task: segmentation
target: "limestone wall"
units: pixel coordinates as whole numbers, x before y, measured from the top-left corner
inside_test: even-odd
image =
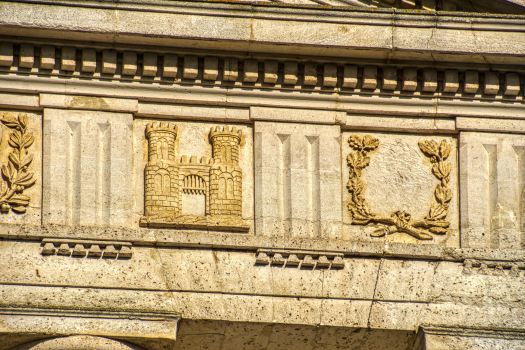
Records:
[[[0,7],[0,116],[0,350],[17,349],[279,349],[521,349],[525,347],[524,308],[525,257],[524,68],[521,61],[523,17],[476,16],[468,26],[451,14],[330,9],[261,7],[259,17],[242,5],[182,3],[178,9],[155,2],[121,5],[98,2],[69,6],[53,1],[38,5],[14,1]],[[169,141],[146,133],[152,128],[169,129]]]

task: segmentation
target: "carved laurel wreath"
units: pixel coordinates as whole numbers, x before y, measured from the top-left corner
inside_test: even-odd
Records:
[[[433,236],[429,233],[444,235],[448,233],[449,221],[445,220],[449,209],[449,204],[452,198],[452,190],[447,187],[450,181],[451,164],[447,160],[451,151],[450,145],[443,139],[439,144],[435,140],[422,141],[418,142],[419,147],[425,156],[429,157],[432,164],[432,173],[439,181],[434,190],[434,201],[426,217],[419,220],[413,220],[411,215],[404,211],[395,211],[388,217],[384,217],[371,212],[370,207],[365,203],[364,192],[367,185],[361,180],[362,170],[370,164],[370,153],[376,150],[379,146],[379,140],[371,135],[351,135],[348,141],[354,151],[347,156],[347,163],[349,167],[349,180],[347,186],[350,195],[350,199],[347,205],[353,223],[358,225],[379,224],[381,227],[373,232],[371,236],[380,237],[397,232],[403,232],[421,240],[432,240]]]
[[[25,213],[30,201],[30,197],[22,193],[27,188],[34,185],[36,181],[33,177],[35,173],[28,171],[33,159],[33,155],[28,152],[28,148],[34,143],[34,137],[32,133],[27,131],[28,122],[26,114],[19,114],[18,118],[7,112],[0,121],[0,122],[9,128],[14,130],[11,134],[8,143],[14,150],[9,154],[7,165],[2,165],[1,170],[2,176],[4,180],[0,180],[0,211],[6,213],[12,210],[18,213]]]

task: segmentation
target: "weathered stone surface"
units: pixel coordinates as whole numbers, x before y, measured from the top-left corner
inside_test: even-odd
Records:
[[[460,179],[461,183],[462,223],[462,246],[476,248],[485,247],[509,249],[521,248],[524,240],[522,230],[523,225],[522,198],[524,182],[524,141],[522,136],[518,135],[462,132],[461,137],[460,153],[461,169]]]
[[[103,112],[45,109],[44,114],[44,136],[45,140],[44,157],[45,162],[44,177],[43,222],[50,224],[97,226],[121,226],[128,227],[132,225],[132,118],[130,114],[122,114]]]
[[[364,132],[343,132],[342,137],[342,167],[344,176],[343,201],[343,238],[364,241],[379,239],[401,242],[423,242],[415,234],[411,234],[397,226],[391,226],[388,230],[394,230],[392,235],[386,235],[385,238],[371,237],[387,226],[388,217],[399,217],[396,211],[410,214],[410,226],[418,220],[424,220],[438,214],[437,207],[446,208],[446,213],[440,209],[439,219],[448,222],[447,233],[440,232],[429,237],[429,230],[423,239],[431,239],[426,242],[454,247],[459,247],[458,216],[458,194],[456,158],[456,139],[449,137],[435,137],[419,135],[409,135],[384,133],[380,134],[372,134]],[[362,165],[353,165],[362,157],[350,142],[355,137],[362,138],[366,136],[376,140],[375,148],[365,152],[366,156],[364,166],[358,176],[352,175],[352,169]],[[359,217],[364,215],[358,211],[353,214],[354,220],[347,209],[347,205],[357,206],[363,199],[371,213],[384,219],[377,221],[372,220],[367,223],[359,224]],[[433,161],[436,157],[423,153],[421,144],[435,141],[436,153],[440,145],[449,149],[447,157],[441,162]],[[433,171],[433,167],[444,167],[448,173],[445,177],[449,179],[444,187]],[[363,192],[357,200],[350,195],[358,190]],[[445,191],[447,199],[441,204],[444,199],[435,191]],[[357,181],[350,187],[350,180]]]
[[[256,182],[256,234],[261,235],[293,237],[318,237],[333,238],[340,237],[340,189],[339,184],[340,170],[336,160],[340,151],[339,126],[310,126],[298,124],[279,124],[256,122],[254,131]],[[258,113],[271,113],[271,110],[262,110]]]
[[[15,0],[0,4],[0,107],[1,135],[0,228],[0,350],[80,348],[149,350],[242,349],[418,350],[519,349],[524,347],[525,254],[522,221],[524,107],[523,18],[467,11],[522,13],[523,6],[504,0],[472,4],[462,0],[402,2],[389,9],[367,8],[362,0],[329,0],[320,6],[309,0],[294,0],[296,4],[192,2],[163,3],[141,0],[125,5],[112,2],[49,1],[42,3]],[[362,8],[344,8],[350,2]]]

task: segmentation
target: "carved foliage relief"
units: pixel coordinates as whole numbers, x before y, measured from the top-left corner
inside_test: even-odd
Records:
[[[451,234],[450,206],[455,194],[451,187],[452,165],[450,157],[454,147],[449,139],[426,138],[418,141],[414,136],[408,139],[388,139],[386,149],[378,156],[383,145],[379,137],[368,134],[349,134],[348,145],[351,150],[346,159],[349,175],[347,185],[348,196],[347,207],[352,225],[372,226],[371,237],[383,237],[397,232],[409,235],[418,240],[434,240],[435,235],[446,236]],[[375,203],[388,202],[395,192],[401,194],[394,203],[390,202],[390,212],[378,211],[366,198],[367,193],[373,196]],[[372,171],[368,178],[372,177],[385,185],[385,189],[377,188],[370,190],[364,175],[375,161],[381,162]],[[421,204],[425,204],[427,214],[421,214]],[[420,158],[425,160],[425,164],[421,164]],[[429,183],[432,177],[434,184]],[[413,211],[420,211],[415,215]],[[404,190],[406,195],[402,195]]]
[[[1,114],[1,121],[3,128],[8,128],[9,136],[7,140],[2,140],[5,132],[0,133],[0,144],[7,145],[8,151],[7,159],[2,160],[1,170],[2,178],[0,182],[0,212],[7,213],[11,211],[20,214],[26,213],[31,200],[31,197],[24,193],[27,188],[31,187],[36,183],[36,179],[32,164],[34,156],[30,149],[36,139],[33,134],[29,129],[29,120],[27,114],[19,113],[5,112]]]

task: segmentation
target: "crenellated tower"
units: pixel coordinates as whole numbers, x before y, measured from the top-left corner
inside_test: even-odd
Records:
[[[212,127],[209,136],[212,147],[214,162],[210,171],[210,215],[221,215],[242,216],[242,171],[239,165],[239,152],[242,135],[242,131],[233,126],[231,130],[228,126],[223,127]]]
[[[175,151],[175,142],[178,130],[176,125],[172,123],[158,122],[148,123],[146,130],[146,136],[149,142],[148,147],[148,162],[145,168],[145,212],[146,216],[168,217],[178,215],[180,209],[178,188],[179,182],[178,169]]]

